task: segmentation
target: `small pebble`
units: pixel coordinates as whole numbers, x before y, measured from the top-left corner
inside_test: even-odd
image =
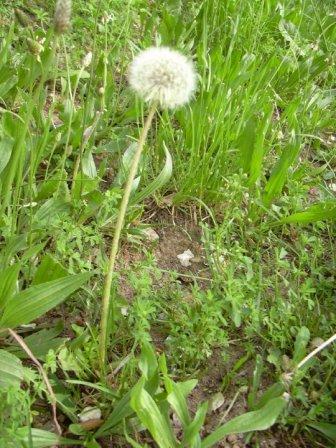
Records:
[[[233,443],[238,441],[238,438],[236,434],[232,434],[228,436],[227,439],[229,442]]]

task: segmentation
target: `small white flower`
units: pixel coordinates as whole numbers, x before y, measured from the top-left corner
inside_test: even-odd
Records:
[[[148,102],[158,102],[162,108],[175,108],[184,105],[191,99],[196,87],[196,74],[192,62],[179,52],[165,47],[151,47],[141,52],[133,61],[130,67],[129,74],[129,81],[132,88],[142,99]]]
[[[189,249],[178,255],[177,256],[182,266],[187,267],[191,265],[190,260],[194,258],[194,255]]]

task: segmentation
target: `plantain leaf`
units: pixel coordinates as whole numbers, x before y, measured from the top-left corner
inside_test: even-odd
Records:
[[[20,264],[15,264],[3,270],[0,274],[0,312],[12,296],[16,290],[17,280],[20,268]]]
[[[71,204],[65,200],[52,197],[45,202],[37,211],[34,216],[33,221],[33,225],[35,229],[45,228],[57,220],[60,214],[66,213],[71,210]]]
[[[43,329],[32,334],[24,338],[24,341],[26,344],[34,354],[34,356],[38,359],[44,360],[46,355],[50,349],[55,350],[67,339],[63,338],[57,337],[63,329],[63,325],[60,323],[54,327],[47,329]],[[26,352],[22,350],[21,346],[12,346],[7,349],[20,358],[27,358]]]
[[[15,295],[7,304],[3,315],[0,321],[0,328],[13,328],[19,325],[26,324],[39,317],[63,301],[71,294],[87,282],[91,275],[90,273],[85,273],[62,278],[31,287]]]
[[[78,446],[78,440],[69,439],[61,437],[51,432],[39,429],[26,427],[22,427],[17,429],[15,434],[21,441],[24,446],[29,446],[31,439],[33,443],[33,448],[40,448],[56,446],[61,445],[65,446],[76,445]]]
[[[204,423],[206,416],[208,407],[208,403],[206,402],[199,407],[197,411],[193,420],[185,430],[184,437],[184,441],[188,446],[193,447],[199,447],[201,443],[200,440],[200,432]]]
[[[281,396],[285,392],[285,388],[283,384],[281,383],[275,383],[266,390],[261,396],[258,402],[255,406],[255,409],[259,409],[263,407],[263,406],[267,404],[267,402],[274,398]]]
[[[262,372],[264,367],[262,357],[258,354],[256,357],[256,363],[255,368],[253,372],[253,379],[251,387],[251,390],[248,396],[248,405],[250,409],[254,409],[256,402],[257,393],[260,385]]]
[[[114,428],[121,423],[123,419],[134,413],[130,405],[130,400],[133,389],[125,394],[119,401],[115,406],[112,412],[106,420],[104,424],[95,432],[95,437],[99,437],[103,435],[108,433],[112,433]]]
[[[160,448],[173,448],[178,446],[176,441],[174,438],[170,425],[149,393],[145,390],[144,385],[145,380],[143,377],[134,389],[131,398],[131,405],[141,422],[148,430]]]
[[[172,383],[173,391],[167,396],[167,400],[176,413],[184,429],[189,425],[191,421],[188,409],[186,398],[182,392],[181,388],[180,388],[178,383]]]
[[[270,400],[265,406],[258,410],[246,413],[235,418],[217,429],[203,440],[201,444],[201,448],[207,448],[216,444],[229,434],[241,433],[265,430],[271,427],[284,409],[286,407],[287,403],[286,399],[282,397],[278,397]]]
[[[306,354],[306,348],[309,342],[310,338],[310,332],[308,328],[303,326],[304,327],[301,327],[296,337],[295,343],[294,346],[294,351],[293,360],[295,364],[299,363],[304,357]]]
[[[10,159],[14,143],[14,139],[13,139],[9,137],[3,137],[1,141],[0,142],[0,173],[2,172],[8,163]]]
[[[67,270],[56,260],[50,255],[46,253],[43,257],[40,264],[37,269],[33,280],[32,285],[37,285],[43,283],[47,281],[55,280],[67,276],[68,274]]]
[[[4,388],[11,386],[19,386],[23,378],[24,372],[22,364],[20,360],[13,354],[9,353],[5,350],[0,350],[0,387]]]

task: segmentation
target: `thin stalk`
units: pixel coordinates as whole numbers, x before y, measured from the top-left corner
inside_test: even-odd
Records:
[[[310,353],[298,364],[296,369],[298,370],[304,366],[307,362],[321,351],[332,343],[336,341],[336,334],[335,334],[332,336],[326,341],[321,344],[314,350]]]
[[[119,246],[120,235],[123,227],[132,187],[137,171],[141,155],[146,139],[149,130],[156,110],[156,104],[154,103],[151,107],[140,136],[136,152],[135,152],[126,185],[124,191],[122,200],[118,214],[109,260],[107,273],[105,279],[102,302],[101,324],[100,339],[100,371],[103,378],[104,377],[107,346],[107,331],[110,309],[110,299],[112,282],[116,258]]]
[[[56,429],[59,435],[62,435],[62,430],[57,419],[57,413],[56,406],[57,400],[50,383],[47,375],[41,364],[37,359],[21,337],[12,329],[8,328],[10,334],[17,342],[37,367],[45,383],[48,392],[50,397],[53,418]]]
[[[73,118],[75,104],[74,106],[74,98],[72,92],[71,84],[70,75],[69,61],[65,41],[62,35],[62,43],[63,45],[65,58],[67,74],[67,78],[69,93],[71,104],[71,108],[69,116],[68,128],[67,133],[65,146],[63,154],[61,161],[60,169],[61,175],[65,169],[66,161],[68,154],[68,150],[70,141],[71,133],[71,129]],[[61,183],[60,180],[57,190],[58,195]],[[77,89],[77,79],[75,89]]]

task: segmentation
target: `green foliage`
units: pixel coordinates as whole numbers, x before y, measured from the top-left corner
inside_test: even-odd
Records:
[[[114,436],[137,448],[150,436],[157,446],[208,447],[220,442],[227,434],[247,432],[247,443],[251,443],[251,433],[271,427],[276,420],[315,444],[316,437],[335,443],[335,346],[330,346],[296,375],[290,376],[299,362],[324,339],[335,331],[334,271],[335,207],[335,78],[336,30],[333,0],[241,2],[216,0],[159,2],[110,0],[73,2],[72,30],[58,40],[51,31],[54,2],[5,0],[0,5],[0,437],[0,447],[78,445],[97,448],[100,437]],[[177,47],[194,60],[199,74],[198,89],[188,108],[158,114],[145,149],[134,186],[122,237],[127,243],[121,251],[119,275],[113,279],[114,306],[111,317],[112,336],[105,382],[98,381],[98,316],[107,255],[132,154],[146,111],[127,88],[127,66],[137,50],[155,44]],[[177,222],[190,214],[200,222],[204,252],[199,273],[195,263],[188,272],[178,264],[170,274],[156,257],[156,244],[141,239],[141,218],[160,227],[163,213],[160,208],[167,208]],[[204,433],[208,404],[196,402],[194,412],[188,407],[198,381],[188,376],[210,376],[214,352],[223,366],[223,378],[215,385],[227,400],[248,383],[248,412],[219,425],[211,434]],[[44,386],[27,365],[27,356],[6,333],[7,327],[16,328],[49,375],[56,395],[58,412],[66,415],[80,441],[62,439],[41,427],[50,417],[35,399],[42,396]],[[89,402],[103,412],[101,426],[94,432],[82,427],[77,416]],[[83,57],[89,49],[94,54],[91,65],[83,67]],[[284,391],[289,392],[291,402],[285,412]],[[172,411],[182,429],[177,435]],[[58,308],[70,295],[74,299]],[[254,370],[248,378],[242,374]]]

